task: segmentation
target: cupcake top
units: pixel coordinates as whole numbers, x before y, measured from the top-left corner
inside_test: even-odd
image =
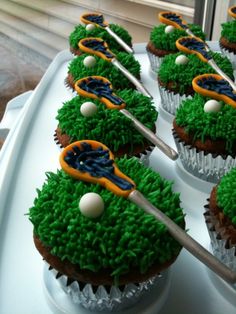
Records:
[[[223,140],[225,143],[225,148],[228,154],[232,154],[236,152],[236,109],[229,105],[221,102],[221,109],[217,112],[205,112],[204,107],[205,103],[211,98],[204,97],[196,93],[193,99],[188,99],[182,102],[181,106],[177,110],[176,117],[175,121],[178,126],[184,127],[185,132],[189,134],[193,134],[194,140],[199,139],[204,143],[208,137],[209,138],[214,141],[217,140]]]
[[[178,50],[175,43],[177,39],[182,38],[180,37],[188,36],[188,34],[183,30],[175,28],[172,32],[167,33],[166,34],[165,29],[167,25],[163,24],[157,26],[155,26],[151,32],[150,35],[150,40],[155,47],[155,48],[168,51],[174,51],[178,52]],[[201,29],[200,26],[193,24],[189,24],[190,29],[196,36],[201,38],[201,39],[205,40],[205,35]]]
[[[29,211],[29,218],[34,227],[34,233],[50,251],[54,255],[65,261],[69,261],[82,269],[97,273],[101,270],[107,269],[114,279],[133,270],[133,268],[138,269],[141,274],[146,272],[150,266],[155,263],[162,264],[176,257],[181,249],[180,245],[173,239],[164,225],[125,198],[119,197],[97,184],[86,183],[72,178],[62,170],[58,170],[57,173],[47,173],[47,180],[39,191],[33,206]],[[180,204],[179,195],[172,192],[172,183],[161,178],[159,174],[140,164],[136,158],[122,158],[115,161],[119,169],[135,181],[137,185],[137,189],[143,193],[145,197],[184,229],[184,216]],[[98,193],[104,201],[104,211],[98,218],[89,218],[83,215],[79,206],[80,198],[88,192]]]
[[[111,82],[114,89],[122,89],[127,88],[127,86],[133,87],[132,83],[124,76],[122,72],[115,67],[112,63],[105,60],[95,55],[94,57],[96,61],[95,65],[91,67],[86,67],[83,62],[86,57],[90,55],[87,54],[82,54],[82,55],[75,57],[70,63],[68,67],[68,74],[72,76],[74,82],[79,79],[89,76],[95,75],[102,76],[106,78]],[[120,52],[116,54],[117,60],[136,77],[140,77],[140,71],[141,67],[139,63],[132,54],[128,54],[124,52]]]
[[[105,105],[98,100],[77,96],[72,99],[64,103],[63,107],[58,110],[58,114],[56,118],[59,123],[59,128],[70,137],[70,142],[87,138],[95,140],[98,140],[108,146],[114,153],[122,149],[125,145],[129,146],[131,153],[134,145],[144,145],[145,138],[132,126],[131,120],[127,118],[118,110],[107,109]],[[126,109],[147,127],[152,130],[154,130],[157,117],[157,112],[150,98],[145,96],[134,90],[128,89],[118,91],[117,95],[123,99],[126,104]],[[81,114],[81,106],[86,102],[92,102],[96,105],[97,109],[96,113],[93,116],[87,117]]]
[[[192,82],[193,78],[201,74],[210,73],[216,73],[209,64],[202,61],[194,54],[187,54],[188,62],[184,64],[176,64],[175,60],[179,55],[185,55],[181,52],[165,56],[159,70],[158,75],[158,79],[161,85],[172,91],[177,93],[184,94],[190,89],[191,89],[193,95]],[[223,57],[220,53],[210,53],[217,64],[227,75],[233,79],[233,69],[231,64],[227,57]]]
[[[236,43],[236,21],[235,19],[233,20],[222,24],[221,37],[222,37],[226,38],[228,42],[232,43]]]
[[[217,187],[217,192],[216,197],[218,206],[222,209],[225,216],[229,218],[235,226],[236,224],[236,168],[233,168],[232,170],[223,177]]]
[[[119,51],[123,51],[123,49],[117,42],[107,31],[103,29],[98,27],[94,27],[94,28],[90,30],[86,30],[86,27],[80,24],[80,25],[75,26],[74,30],[73,31],[70,35],[69,37],[69,41],[70,47],[75,48],[73,49],[78,49],[78,42],[82,39],[88,37],[98,37],[103,39],[108,45],[111,51],[112,50],[115,54]],[[113,32],[114,32],[125,42],[130,46],[132,45],[132,39],[129,33],[122,27],[116,24],[109,24],[109,26]]]

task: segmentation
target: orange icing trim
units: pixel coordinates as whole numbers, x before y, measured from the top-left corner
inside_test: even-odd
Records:
[[[97,55],[99,57],[109,62],[111,62],[115,56],[111,50],[109,48],[107,44],[103,39],[94,37],[87,37],[89,38],[84,38],[79,41],[78,45],[81,51],[91,54]],[[83,42],[87,40],[95,40],[99,41],[103,44],[107,51],[107,52],[113,56],[113,58],[109,58],[103,53],[99,51],[95,51],[94,49],[84,46]]]
[[[203,55],[195,50],[191,50],[181,44],[180,42],[182,38],[193,38],[190,36],[186,36],[188,37],[183,37],[179,38],[176,42],[176,46],[178,49],[179,50],[187,54],[194,54],[198,56],[203,62],[208,62],[209,60],[203,57]],[[198,41],[200,41],[204,43],[205,45],[205,42],[198,37],[193,37]]]
[[[82,14],[80,18],[80,21],[85,24],[92,24],[96,26],[97,27],[104,28],[105,28],[105,26],[103,27],[101,25],[91,21],[87,20],[86,17],[89,16],[93,15],[94,16],[99,16],[102,14],[96,13],[84,13],[86,14]],[[103,20],[103,25],[104,23],[107,27],[108,26],[108,22],[104,21]]]
[[[89,182],[95,184],[99,184],[112,192],[117,195],[127,198],[132,191],[135,190],[136,185],[135,185],[134,181],[120,171],[114,162],[113,164],[114,168],[114,174],[119,177],[129,182],[133,185],[133,188],[129,190],[123,190],[116,185],[108,179],[104,177],[98,178],[94,177],[87,173],[82,172],[74,168],[70,167],[64,159],[69,151],[73,151],[73,147],[76,146],[81,149],[81,144],[86,142],[86,143],[90,144],[93,149],[97,149],[101,147],[105,150],[109,150],[109,159],[114,160],[114,156],[110,150],[103,144],[99,142],[91,140],[81,140],[83,141],[78,141],[71,144],[64,148],[60,155],[59,160],[61,166],[64,171],[72,177],[78,180]]]
[[[210,91],[201,87],[197,84],[198,81],[209,77],[209,76],[213,77],[217,80],[221,80],[223,79],[220,75],[216,74],[204,74],[198,76],[193,79],[192,84],[194,91],[195,91],[200,94],[207,97],[210,97],[217,100],[221,100],[235,108],[236,108],[236,103],[234,100],[227,96],[222,94],[220,94],[214,91]]]
[[[182,24],[186,25],[186,26],[188,25],[186,21],[182,19],[182,16],[177,13],[169,11],[164,11],[166,12],[161,12],[158,14],[158,18],[160,22],[164,24],[171,25],[178,29],[185,30],[185,29],[180,26],[182,25],[179,25],[179,24],[175,22],[170,20],[163,16],[165,14],[176,14],[181,20]]]
[[[85,97],[96,99],[98,99],[103,103],[105,104],[108,109],[115,109],[120,110],[126,107],[126,105],[124,102],[120,105],[115,105],[108,99],[104,97],[101,97],[101,98],[96,95],[92,93],[90,93],[80,88],[79,85],[84,81],[86,82],[89,78],[101,80],[105,83],[107,83],[109,84],[111,89],[112,89],[112,85],[110,81],[106,78],[101,76],[89,76],[76,81],[74,87],[77,93],[82,96]],[[115,92],[114,94],[113,92],[112,95],[116,96]]]
[[[228,9],[228,13],[231,17],[236,18],[236,13],[231,10],[235,9],[236,12],[236,6],[234,6],[236,5],[232,6]]]

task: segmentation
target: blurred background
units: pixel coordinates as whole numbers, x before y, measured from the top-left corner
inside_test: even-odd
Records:
[[[207,39],[217,41],[220,35],[221,23],[226,21],[230,18],[227,13],[228,6],[236,4],[236,0],[171,0],[167,1],[149,0],[66,0],[62,1],[56,0],[0,0],[0,121],[1,119],[7,102],[14,97],[24,92],[35,88],[50,63],[57,53],[62,50],[68,49],[68,36],[73,30],[75,25],[80,24],[80,14],[87,12],[98,12],[102,13],[107,21],[119,24],[125,27],[133,37],[133,43],[148,42],[150,32],[154,25],[158,24],[157,14],[162,11],[172,11],[181,13],[186,22],[200,24],[207,35]]]

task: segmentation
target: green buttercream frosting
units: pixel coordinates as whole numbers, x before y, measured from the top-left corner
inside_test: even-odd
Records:
[[[84,25],[78,25],[74,27],[74,31],[70,34],[69,38],[69,42],[70,46],[76,49],[78,48],[78,42],[82,39],[88,37],[96,37],[103,38],[103,40],[107,43],[109,47],[113,52],[122,51],[123,51],[123,49],[107,31],[101,28],[95,27],[93,30],[87,31]],[[128,32],[122,27],[116,24],[108,24],[112,31],[113,31],[125,42],[130,46],[132,45],[132,39]]]
[[[181,106],[177,109],[176,118],[176,122],[178,126],[184,127],[187,133],[193,133],[195,139],[200,139],[203,143],[207,137],[211,138],[213,140],[225,140],[226,144],[226,149],[228,153],[232,153],[235,149],[236,141],[236,111],[233,107],[222,102],[222,106],[219,112],[210,112],[208,113],[204,112],[204,104],[211,98],[204,97],[196,93],[193,99],[188,99],[182,102]]]
[[[188,36],[188,34],[183,30],[175,28],[173,32],[165,34],[165,29],[167,25],[161,24],[162,25],[155,26],[151,32],[150,35],[150,40],[157,49],[165,50],[170,51],[174,51],[178,52],[178,50],[175,43],[177,39],[182,38],[180,37]],[[190,24],[189,26],[191,30],[196,36],[201,38],[201,39],[205,40],[205,35],[201,29],[199,25]]]
[[[94,67],[90,68],[85,67],[83,63],[84,58],[88,56],[88,54],[84,54],[74,58],[70,63],[68,67],[68,72],[73,76],[74,80],[77,80],[89,76],[93,75],[97,75],[105,77],[110,80],[112,84],[114,89],[123,89],[128,87],[126,86],[130,86],[131,82],[124,76],[122,72],[115,67],[112,63],[102,59],[96,56],[95,55],[96,63]],[[140,77],[140,71],[141,67],[139,63],[132,54],[128,54],[124,52],[118,52],[116,57],[120,63],[136,77]]]
[[[192,82],[193,78],[201,74],[210,73],[216,73],[209,64],[202,61],[194,54],[188,54],[186,55],[189,60],[188,64],[180,65],[175,64],[176,57],[180,55],[184,55],[184,53],[180,52],[179,53],[167,55],[164,57],[158,73],[158,77],[163,84],[166,84],[172,81],[174,84],[172,88],[174,89],[176,84],[176,87],[180,90],[180,94],[184,94],[187,89],[192,86]],[[223,57],[220,53],[211,53],[214,60],[218,65],[229,77],[234,78],[233,74],[233,70],[231,62],[229,61],[227,57]]]
[[[232,222],[232,223],[236,225],[236,168],[233,168],[230,172],[223,177],[217,187],[217,203],[222,210],[226,217],[227,216]]]
[[[29,217],[34,226],[34,232],[44,245],[51,248],[51,253],[57,256],[62,260],[68,260],[77,265],[82,269],[87,269],[96,272],[103,269],[111,269],[111,276],[118,280],[119,275],[127,273],[135,267],[139,269],[141,273],[145,273],[150,266],[155,263],[165,263],[177,255],[181,247],[170,235],[164,225],[125,198],[119,197],[98,185],[87,183],[73,179],[61,169],[56,173],[47,173],[47,179],[41,190],[37,190],[38,194],[34,202],[34,206],[29,211]],[[147,199],[172,219],[180,226],[184,226],[184,218],[180,203],[179,194],[172,193],[172,183],[162,178],[155,172],[139,163],[135,157],[129,159],[123,158],[115,161],[120,170],[136,181],[138,191],[142,192]],[[97,219],[87,218],[81,214],[78,205],[81,197],[88,192],[98,193],[103,199],[105,205],[103,214]]]
[[[230,43],[236,43],[236,21],[235,19],[233,20],[222,24],[221,37],[225,37]]]
[[[131,120],[127,118],[120,112],[116,110],[107,109],[105,105],[98,100],[76,96],[76,97],[67,102],[65,102],[62,108],[58,110],[58,114],[56,118],[59,122],[59,126],[62,131],[71,137],[71,142],[87,138],[100,141],[106,145],[114,152],[118,151],[123,146],[127,144],[130,145],[130,150],[132,153],[132,145],[143,144],[144,138],[133,126]],[[123,99],[126,104],[126,109],[149,129],[154,129],[155,124],[157,117],[157,112],[150,98],[143,95],[136,91],[128,89],[118,91],[117,95]],[[87,101],[95,103],[98,109],[95,115],[91,117],[85,117],[81,114],[80,109],[81,105]]]

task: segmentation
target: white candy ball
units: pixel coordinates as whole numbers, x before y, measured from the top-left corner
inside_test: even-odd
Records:
[[[222,104],[221,106],[221,103],[213,99],[212,99],[208,101],[204,104],[204,110],[206,113],[211,112],[219,112],[221,108]]]
[[[86,217],[91,218],[96,218],[100,216],[103,213],[104,209],[104,202],[102,198],[99,194],[92,192],[88,193],[87,193],[82,196],[79,202],[79,207],[82,214],[83,215]]]
[[[96,63],[96,59],[92,56],[88,56],[84,58],[83,63],[85,67],[90,68],[94,67]]]
[[[97,106],[92,102],[86,102],[81,105],[80,110],[81,114],[85,117],[90,117],[94,115],[97,111]]]
[[[93,24],[87,24],[86,26],[86,30],[89,31],[93,30],[94,28],[95,30],[95,25]]]
[[[175,27],[171,25],[169,25],[165,27],[165,32],[166,34],[171,33],[175,30]]]
[[[189,59],[184,55],[179,55],[175,60],[175,64],[180,65],[184,65],[188,63],[189,61]]]

